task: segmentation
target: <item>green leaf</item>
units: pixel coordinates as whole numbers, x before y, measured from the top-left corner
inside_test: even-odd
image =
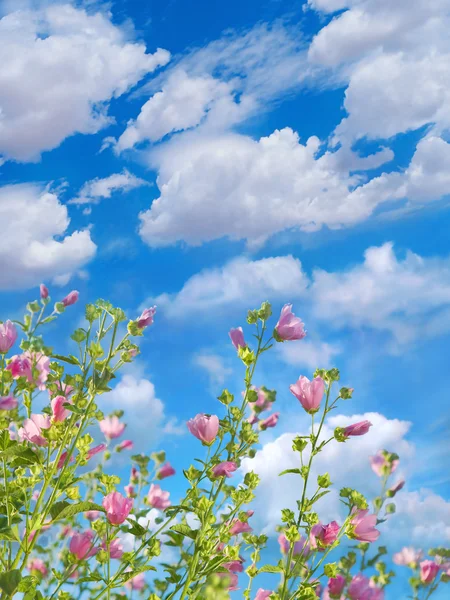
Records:
[[[17,527],[7,527],[0,530],[0,540],[9,541],[15,541],[20,542],[20,538],[18,532]]]
[[[15,466],[31,465],[41,462],[38,454],[30,448],[24,446],[20,444],[15,441],[11,441],[10,446],[2,445],[6,448],[2,451],[0,451],[0,459],[15,459]]]
[[[0,589],[10,596],[13,596],[21,580],[21,574],[19,570],[11,570],[11,571],[0,573]]]
[[[278,474],[281,476],[285,474],[296,474],[300,475],[302,474],[300,470],[301,469],[296,468],[294,469],[287,469]]]
[[[179,524],[171,527],[170,529],[175,532],[180,534],[193,540],[195,540],[197,536],[197,532],[196,530],[192,530],[188,525],[183,524]]]
[[[133,578],[140,573],[148,571],[156,571],[156,568],[150,565],[145,566],[137,568],[135,570],[123,573],[120,579],[121,584],[126,582]]]
[[[71,504],[66,501],[56,502],[51,508],[50,513],[53,521],[58,520],[69,518],[79,513],[94,510],[105,512],[105,510],[102,506],[95,503],[89,501],[85,501],[75,504]]]
[[[277,565],[278,566],[272,565],[264,565],[258,569],[258,573],[278,573],[283,571],[282,567]]]
[[[127,520],[131,525],[127,532],[130,533],[137,537],[141,537],[145,535],[147,533],[147,529],[135,521],[131,519]]]
[[[57,354],[52,354],[52,358],[59,360],[66,363],[79,366],[79,362],[76,358],[71,355],[66,357],[66,356],[61,355]]]
[[[18,591],[23,593],[32,591],[36,586],[38,583],[38,579],[35,577],[30,575],[22,578],[18,587]]]

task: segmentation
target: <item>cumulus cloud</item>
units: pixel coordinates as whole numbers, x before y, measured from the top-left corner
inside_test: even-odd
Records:
[[[164,404],[156,395],[154,384],[147,379],[125,374],[119,382],[108,395],[104,402],[100,398],[99,407],[106,415],[115,410],[124,410],[123,420],[127,425],[124,436],[134,442],[134,451],[139,452],[151,452],[164,434],[178,435],[183,431],[173,419],[167,419]]]
[[[196,354],[193,359],[193,363],[205,371],[209,377],[211,387],[217,388],[217,386],[222,386],[225,382],[227,377],[232,374],[232,369],[226,366],[222,357],[216,354],[205,351]]]
[[[264,258],[254,261],[244,258],[237,258],[228,263],[221,268],[206,269],[190,278],[179,292],[173,295],[164,294],[154,299],[155,303],[160,306],[166,315],[170,317],[182,317],[194,313],[203,314],[230,306],[251,304],[256,306],[269,297],[281,299],[301,295],[306,288],[307,280],[304,275],[300,261],[291,256]]]
[[[0,274],[0,289],[24,288],[38,285],[43,280],[51,280],[60,285],[67,283],[71,276],[92,259],[96,252],[96,246],[92,240],[88,230],[68,232],[70,221],[66,207],[60,203],[57,195],[43,190],[31,184],[0,186],[0,218],[3,228],[0,244],[0,259],[2,266]]]
[[[0,21],[0,36],[2,40],[0,51],[0,152],[4,157],[22,161],[38,160],[41,152],[55,148],[67,137],[77,133],[96,133],[111,122],[108,112],[108,101],[127,92],[147,73],[168,62],[169,52],[159,49],[153,54],[147,54],[144,44],[128,39],[124,30],[113,24],[104,13],[88,14],[85,10],[66,5],[56,4],[36,10],[20,10],[5,15]]]
[[[104,198],[110,198],[113,193],[119,192],[124,193],[141,186],[150,185],[146,181],[135,176],[125,169],[120,173],[116,173],[104,178],[96,178],[85,183],[81,189],[78,196],[70,200],[68,204],[78,204],[76,205],[99,203]]]
[[[304,367],[314,370],[318,367],[323,368],[329,368],[333,366],[334,357],[340,354],[341,350],[338,344],[332,344],[318,340],[310,340],[309,338],[301,341],[301,343],[279,344],[276,348],[280,358],[286,363],[293,366]]]

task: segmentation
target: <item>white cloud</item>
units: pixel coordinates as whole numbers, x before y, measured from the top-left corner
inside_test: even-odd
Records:
[[[113,193],[119,192],[124,193],[141,186],[150,185],[146,181],[135,176],[126,169],[122,172],[113,174],[105,178],[96,178],[85,183],[81,189],[78,196],[70,200],[68,204],[77,204],[77,205],[93,203],[99,203],[102,198],[110,198]]]
[[[276,348],[281,359],[287,364],[300,367],[307,367],[313,371],[317,368],[332,368],[334,357],[341,353],[341,348],[336,344],[331,344],[317,340],[310,340],[310,338],[289,344],[279,344]]]
[[[0,276],[0,289],[24,288],[38,285],[43,280],[52,280],[60,284],[65,284],[73,274],[92,259],[96,251],[96,246],[92,240],[88,230],[67,233],[70,221],[66,207],[61,204],[56,194],[45,191],[31,184],[5,186],[0,188],[0,217],[3,231],[0,242],[0,258],[2,265]]]
[[[71,6],[57,4],[34,11],[25,10],[9,13],[0,20],[0,36],[2,40],[0,51],[0,152],[4,157],[22,161],[38,160],[41,152],[55,148],[67,137],[77,133],[96,133],[111,122],[108,112],[108,102],[130,90],[145,74],[168,62],[170,53],[159,49],[155,54],[146,54],[145,45],[128,39],[124,30],[114,25],[103,13],[91,14]]]
[[[127,425],[123,438],[130,439],[134,442],[134,452],[149,452],[164,434],[180,435],[181,430],[173,419],[167,421],[164,404],[156,395],[155,388],[152,382],[144,378],[139,378],[132,375],[124,375],[119,382],[107,396],[103,402],[103,396],[99,402],[99,407],[106,415],[115,410],[124,410],[124,415],[122,419]]]
[[[277,299],[301,295],[306,287],[307,281],[303,273],[300,261],[291,256],[269,258],[253,261],[243,258],[234,259],[221,268],[206,269],[190,278],[179,292],[173,295],[164,294],[154,299],[168,317],[182,317],[191,313],[203,314],[228,307],[246,305],[256,306],[268,298]]]
[[[193,359],[193,364],[205,370],[209,377],[211,387],[216,388],[223,385],[225,382],[227,377],[232,374],[232,369],[226,366],[222,357],[216,354],[205,351],[196,354]]]

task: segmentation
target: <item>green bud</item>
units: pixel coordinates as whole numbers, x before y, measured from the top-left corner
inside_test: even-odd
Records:
[[[306,447],[308,443],[307,439],[297,436],[293,441],[292,445],[292,449],[301,453]]]
[[[77,328],[71,336],[71,339],[78,343],[79,343],[83,342],[86,338],[86,334],[87,335],[85,330],[81,328]]]
[[[234,398],[233,394],[231,394],[226,388],[218,398],[219,401],[226,406],[230,405],[233,402]]]
[[[137,323],[137,321],[130,321],[127,326],[127,330],[130,336],[142,336],[143,334],[143,328],[139,327]]]
[[[394,514],[396,511],[396,505],[393,503],[387,503],[385,507],[386,514]]]
[[[323,488],[327,488],[330,487],[331,483],[330,477],[328,473],[326,473],[326,474],[318,476],[317,480],[319,487]]]
[[[257,322],[258,318],[258,311],[254,310],[249,310],[247,316],[247,323],[250,324],[254,324]]]
[[[65,310],[65,305],[61,302],[56,302],[54,306],[55,313],[56,312],[62,314]]]
[[[255,359],[255,356],[253,351],[247,346],[244,347],[240,346],[239,347],[238,355],[247,367],[254,363]]]
[[[42,309],[37,301],[32,301],[34,302],[29,302],[27,305],[27,310],[31,313],[36,313],[40,311]]]
[[[251,564],[246,570],[246,574],[251,578],[255,578],[258,573],[258,570],[255,564]]]
[[[262,321],[264,322],[268,320],[272,314],[271,304],[268,302],[262,302],[261,307],[258,312],[258,318]]]
[[[347,399],[351,399],[353,394],[354,390],[353,388],[348,388],[344,387],[340,389],[340,397],[345,400]]]
[[[332,578],[336,577],[338,574],[338,570],[337,563],[329,563],[324,566],[324,572],[327,577]]]
[[[108,561],[108,553],[106,550],[102,549],[97,552],[96,557],[97,562],[98,562],[101,564],[106,564]]]
[[[336,427],[334,431],[334,438],[339,442],[344,442],[347,440],[347,436],[345,435],[344,428],[340,427]]]

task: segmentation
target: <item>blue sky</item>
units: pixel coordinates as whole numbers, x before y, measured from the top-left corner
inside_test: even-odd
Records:
[[[1,319],[16,315],[44,280],[56,299],[77,288],[84,304],[104,296],[136,316],[144,305],[158,304],[157,321],[142,343],[142,353],[119,384],[111,405],[129,402],[130,430],[143,451],[151,450],[141,414],[151,420],[153,447],[165,447],[173,464],[181,471],[198,447],[183,431],[185,421],[199,411],[214,412],[214,399],[224,385],[239,394],[242,372],[228,340],[227,329],[244,323],[246,309],[270,299],[276,312],[289,301],[307,324],[307,340],[276,350],[260,372],[257,383],[279,389],[280,426],[262,437],[260,460],[270,463],[271,450],[283,446],[285,436],[308,427],[287,387],[301,374],[310,375],[316,366],[339,366],[343,381],[356,389],[355,400],[341,411],[348,418],[374,412],[374,428],[339,472],[338,484],[358,476],[363,491],[372,491],[377,481],[366,482],[367,457],[383,444],[406,454],[402,469],[409,482],[401,496],[397,527],[387,527],[393,551],[405,544],[448,544],[450,516],[448,381],[450,314],[449,206],[450,180],[448,41],[450,0],[316,0],[207,1],[19,2],[0,2],[0,211],[3,227],[0,282]],[[48,333],[54,341],[78,325],[83,307],[77,305]],[[260,502],[270,513],[282,507],[263,481]],[[175,498],[182,490],[180,483],[167,483]],[[259,526],[270,528],[270,518],[260,517]],[[331,516],[337,508],[331,503],[323,509]]]

